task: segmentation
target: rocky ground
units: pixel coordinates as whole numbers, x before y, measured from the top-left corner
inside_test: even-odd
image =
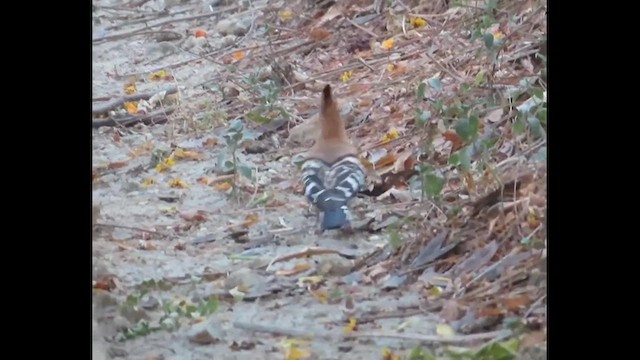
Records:
[[[478,76],[444,61],[458,50],[430,41],[424,44],[431,31],[442,32],[448,19],[459,22],[464,13],[427,8],[418,2],[325,2],[225,1],[132,1],[100,0],[93,2],[93,69],[94,129],[92,135],[94,225],[93,248],[94,359],[337,359],[404,358],[419,343],[442,356],[446,344],[471,347],[515,337],[512,329],[501,325],[508,318],[520,318],[527,329],[516,338],[530,347],[546,341],[546,326],[533,319],[545,318],[546,280],[531,278],[531,273],[547,274],[538,264],[546,254],[546,233],[543,226],[546,207],[546,143],[542,137],[502,137],[491,160],[508,191],[516,188],[520,198],[510,201],[500,219],[490,209],[495,184],[485,179],[487,170],[478,171],[472,192],[467,177],[443,164],[442,197],[429,202],[409,177],[416,177],[408,163],[422,146],[424,135],[415,129],[413,102],[402,100],[406,94],[432,96],[431,88],[455,86],[463,75],[477,81]],[[301,194],[296,161],[316,132],[314,117],[324,83],[334,84],[355,142],[364,150],[362,157],[372,165],[370,194],[354,201],[355,232],[315,234],[315,220]],[[510,10],[528,19],[509,26],[515,35],[529,21],[526,34],[539,34],[539,4]],[[437,153],[453,153],[455,145],[466,142],[459,130],[457,140],[440,127],[432,142]],[[452,81],[420,90],[418,71],[452,73]],[[502,130],[508,110],[489,109],[481,120]],[[478,306],[480,296],[506,300],[494,316],[480,315],[486,306]],[[403,24],[402,16],[389,16],[389,8],[400,14],[434,14]],[[425,52],[445,69],[421,67]],[[352,55],[346,49],[371,46],[370,54]],[[508,280],[526,273],[516,291]],[[386,54],[391,36],[396,36],[395,54]],[[459,201],[473,209],[453,212]],[[243,139],[237,146],[228,141],[235,133]],[[514,36],[520,44],[530,45],[530,38]],[[523,67],[530,72],[540,71],[529,62]],[[528,47],[508,48],[510,56]],[[514,75],[495,73],[495,79]]]

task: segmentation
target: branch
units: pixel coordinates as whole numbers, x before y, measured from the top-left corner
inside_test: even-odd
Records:
[[[152,124],[161,124],[168,121],[168,116],[175,111],[175,108],[167,108],[151,113],[143,115],[127,115],[117,118],[110,117],[106,119],[92,119],[92,128],[99,128],[105,126],[131,126],[139,123],[143,123],[147,125]]]
[[[121,106],[126,102],[137,101],[143,99],[148,99],[157,94],[163,91],[166,91],[168,96],[169,95],[177,92],[177,85],[171,85],[160,89],[149,92],[141,93],[130,95],[115,99],[111,100],[108,102],[94,106],[92,110],[93,115],[104,114]]]

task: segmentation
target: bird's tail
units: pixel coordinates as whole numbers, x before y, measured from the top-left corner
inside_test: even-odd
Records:
[[[347,214],[347,206],[342,206],[341,208],[335,209],[325,211],[322,215],[321,230],[328,230],[341,229],[350,223]]]

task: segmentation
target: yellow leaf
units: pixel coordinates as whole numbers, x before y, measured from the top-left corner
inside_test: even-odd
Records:
[[[325,277],[321,276],[305,276],[307,277],[302,277],[298,279],[298,283],[297,281],[298,286],[303,286],[307,284],[315,285],[323,281]]]
[[[226,191],[230,189],[231,189],[232,186],[231,183],[227,182],[216,182],[218,183],[214,183],[213,186],[217,191]]]
[[[135,84],[132,84],[125,87],[125,93],[129,95],[134,94],[138,91],[137,90]]]
[[[309,351],[305,349],[301,349],[294,346],[293,346],[288,349],[287,350],[285,354],[285,360],[298,360],[307,358],[311,355],[310,351]]]
[[[137,113],[137,104],[133,102],[126,102],[124,105],[126,110],[128,113],[133,114]]]
[[[163,160],[163,163],[170,167],[175,165],[176,163],[174,158],[172,157],[168,157]]]
[[[231,54],[231,56],[236,60],[240,60],[244,58],[245,56],[245,55],[244,51],[238,51]]]
[[[290,20],[294,17],[294,13],[289,9],[288,8],[279,12],[279,17],[281,21],[286,22]]]
[[[181,188],[185,189],[189,187],[185,182],[179,179],[173,179],[169,181],[169,186],[173,188]]]
[[[381,142],[385,143],[398,138],[399,137],[399,133],[396,128],[392,128],[381,138]]]
[[[145,178],[142,185],[144,187],[148,187],[154,184],[155,184],[155,180],[151,178]]]
[[[390,64],[387,65],[387,71],[391,72],[395,70],[396,66],[395,65],[390,63]]]
[[[168,214],[169,215],[177,213],[178,211],[176,207],[163,207],[159,209],[160,212],[164,214]]]
[[[159,173],[161,173],[166,171],[171,168],[163,162],[160,162],[156,165],[155,170]]]
[[[185,151],[181,149],[178,149],[174,152],[173,157],[180,159],[187,159],[200,160],[202,159],[202,155],[197,152],[193,151]]]
[[[328,302],[328,294],[326,291],[322,291],[318,290],[319,291],[313,291],[311,292],[315,299],[316,298],[320,303],[324,304],[327,304]]]
[[[391,39],[384,40],[381,45],[381,48],[386,50],[390,49],[394,46],[394,42],[393,38],[389,38]]]
[[[414,17],[410,18],[410,23],[414,29],[418,29],[423,27],[426,25],[426,21],[423,18],[419,17]]]
[[[447,336],[451,336],[455,335],[455,331],[454,330],[450,325],[446,324],[438,324],[436,327],[436,332],[438,335],[446,337]]]
[[[153,73],[149,76],[149,80],[152,81],[157,81],[162,79],[168,76],[168,72],[165,70],[160,70],[158,71]]]
[[[500,31],[498,30],[492,33],[495,41],[503,39],[506,36]]]
[[[357,330],[357,320],[354,318],[350,318],[349,320],[349,324],[348,324],[344,327],[343,332],[346,334],[350,333],[356,330]]]
[[[353,74],[353,71],[350,70],[345,72],[341,75],[341,80],[344,82],[346,82],[350,80]]]
[[[382,360],[400,360],[400,358],[399,356],[394,354],[392,350],[386,347],[382,349]]]

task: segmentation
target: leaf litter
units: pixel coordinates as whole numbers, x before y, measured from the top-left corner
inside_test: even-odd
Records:
[[[352,334],[395,329],[411,311],[427,325],[422,334],[408,326],[406,338],[425,336],[453,337],[508,328],[506,320],[516,318],[525,329],[524,344],[535,347],[546,342],[546,269],[539,264],[546,256],[546,137],[546,86],[535,48],[546,36],[545,5],[519,1],[496,13],[468,7],[438,8],[439,4],[394,3],[384,11],[355,0],[323,6],[292,1],[284,11],[271,1],[247,3],[231,10],[213,5],[206,10],[237,18],[239,35],[218,36],[217,29],[199,20],[169,19],[188,36],[207,39],[200,52],[172,53],[159,60],[140,62],[135,53],[122,49],[122,40],[94,42],[94,92],[107,97],[152,93],[151,97],[121,104],[134,117],[171,106],[157,83],[179,83],[178,110],[169,114],[165,125],[139,124],[122,129],[104,127],[94,131],[93,164],[108,164],[94,170],[94,203],[102,204],[101,220],[142,228],[162,229],[170,239],[150,242],[139,232],[115,245],[96,237],[94,248],[94,260],[118,273],[119,288],[103,280],[98,287],[120,298],[148,278],[173,281],[171,290],[151,290],[163,304],[177,292],[184,297],[225,299],[219,306],[234,310],[234,320],[265,324],[274,323],[319,334],[328,329],[338,337],[348,325]],[[367,218],[365,229],[324,247],[325,238],[306,234],[314,219],[305,215],[301,188],[288,181],[299,176],[291,157],[304,151],[317,129],[317,93],[326,82],[334,85],[352,136],[370,173],[369,196],[354,202],[354,215]],[[273,352],[274,338],[253,335],[234,327],[217,312],[206,316],[217,320],[227,333],[201,334],[214,353],[258,351],[272,358],[336,357],[346,348],[321,341],[282,342],[281,351]],[[253,170],[250,177],[214,172],[226,144],[223,135],[229,119],[246,119],[244,127],[262,135],[255,137],[266,152],[237,151],[235,161]],[[168,332],[147,330],[177,322],[190,324],[178,314],[149,310],[149,324],[131,324],[128,335],[135,338],[122,344],[130,356],[171,356],[169,351],[150,344],[166,341]],[[242,270],[262,279],[260,291],[221,291],[219,280],[207,281],[208,273],[232,273]],[[374,344],[349,343],[350,356],[396,358],[402,351]],[[448,348],[451,354],[511,354],[515,345],[496,338],[485,347]],[[314,262],[343,264],[338,277],[330,275],[301,292],[297,280],[314,276],[324,268]],[[346,324],[333,300],[347,295],[359,304]],[[94,13],[94,20],[107,21],[114,15],[103,10]],[[188,346],[170,350],[192,357],[196,350]],[[98,320],[106,325],[113,314],[103,308]],[[260,293],[263,300],[259,307],[245,302]],[[229,235],[240,231],[246,241],[230,241]],[[428,312],[419,298],[411,294],[423,294],[429,300]],[[237,95],[229,98],[226,83],[233,83]],[[160,198],[174,198],[171,212]],[[267,131],[261,128],[272,122],[281,124]],[[218,240],[193,243],[194,237]],[[172,5],[196,14],[201,10]],[[176,147],[186,141],[198,146]],[[270,233],[267,244],[257,240]],[[139,37],[144,44],[155,40]]]

